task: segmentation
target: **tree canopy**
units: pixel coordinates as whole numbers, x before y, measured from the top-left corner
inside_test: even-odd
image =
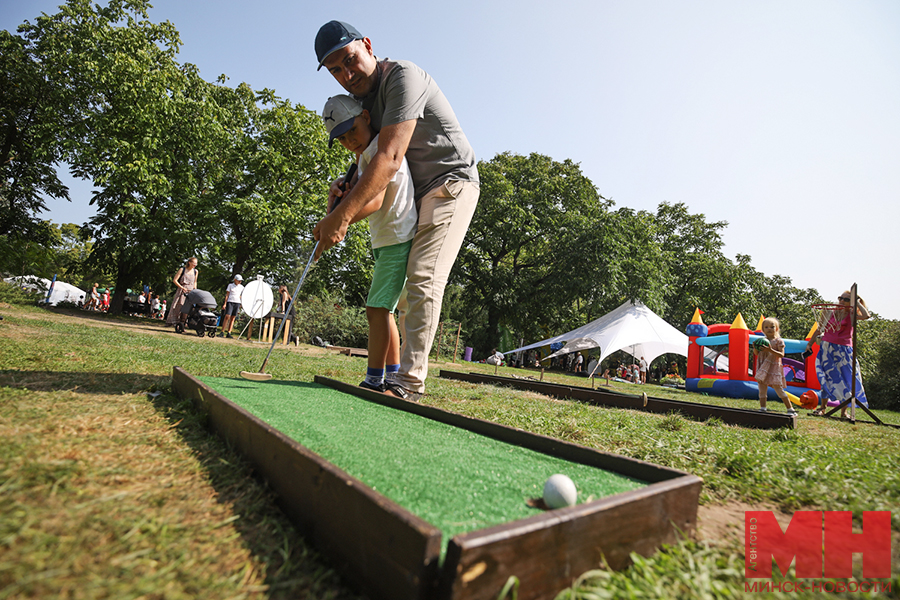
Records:
[[[35,50],[26,39],[4,30],[0,32],[0,109],[0,235],[25,239],[46,238],[47,232],[37,214],[46,209],[45,196],[68,199],[68,190],[59,179],[56,168],[63,151],[61,140],[68,117],[71,98],[65,89],[53,83],[52,73],[36,54]]]
[[[84,235],[94,240],[90,266],[114,283],[113,312],[120,308],[126,289],[144,283],[162,287],[188,255],[199,255],[211,268],[212,278],[200,283],[215,290],[241,270],[283,281],[291,279],[301,257],[308,252],[312,224],[323,214],[328,183],[339,174],[348,157],[344,151],[328,151],[324,129],[315,113],[277,97],[272,90],[254,91],[244,84],[230,89],[222,76],[215,83],[203,80],[195,66],[176,61],[181,41],[173,24],[151,22],[146,0],[113,0],[102,6],[83,0],[69,0],[57,14],[22,24],[16,36],[3,31],[3,79],[15,93],[3,96],[4,133],[0,195],[0,236],[24,235],[27,229],[44,231],[37,213],[44,209],[43,195],[66,195],[55,171],[63,160],[77,177],[91,180],[96,190],[91,202],[98,211],[84,227]],[[357,254],[360,246],[357,233],[346,251]]]
[[[594,186],[572,161],[557,162],[538,153],[526,157],[504,152],[488,162],[479,162],[482,195],[450,280],[463,287],[463,301],[467,306],[480,308],[481,325],[471,328],[479,348],[495,345],[499,339],[501,325],[512,328],[524,335],[534,335],[546,328],[556,327],[567,320],[566,299],[584,296],[591,278],[574,276],[584,267],[579,252],[593,228],[602,228],[607,202],[599,196]]]
[[[812,322],[808,305],[818,299],[817,291],[796,289],[789,278],[779,275],[768,277],[752,268],[749,256],[738,256],[733,262],[722,253],[725,222],[709,222],[703,214],[692,214],[685,204],[660,203],[655,213],[614,207],[572,161],[558,162],[539,154],[523,156],[507,152],[479,164],[482,186],[478,208],[451,278],[451,298],[445,313],[448,318],[461,320],[478,354],[500,345],[502,329],[510,330],[513,339],[538,340],[596,319],[627,300],[640,300],[677,327],[687,323],[698,306],[707,314],[707,322],[731,322],[740,311],[752,326],[759,316],[777,316],[782,322],[782,330],[799,337],[805,336]]]

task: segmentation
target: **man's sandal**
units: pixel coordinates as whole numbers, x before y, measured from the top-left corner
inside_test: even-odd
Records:
[[[384,391],[399,398],[413,402],[419,402],[423,394],[410,391],[396,383],[386,383]]]

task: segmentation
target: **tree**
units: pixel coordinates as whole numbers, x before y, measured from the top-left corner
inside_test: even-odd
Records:
[[[211,98],[211,85],[202,80],[192,65],[181,66],[174,60],[181,42],[172,23],[152,24],[147,18],[148,3],[142,0],[112,1],[102,8],[84,0],[71,0],[54,16],[43,16],[20,29],[33,44],[43,64],[57,74],[57,80],[78,97],[72,108],[77,114],[65,131],[66,156],[75,175],[92,180],[99,190],[91,201],[99,207],[85,231],[96,239],[92,259],[97,268],[105,270],[116,282],[112,311],[119,311],[126,289],[147,278],[159,278],[197,246],[194,231],[205,230],[212,211],[199,192],[209,178],[216,178],[217,163],[212,159],[222,130]]]
[[[230,89],[222,75],[216,84],[203,81],[195,66],[176,62],[180,39],[172,23],[151,23],[146,0],[111,0],[103,7],[84,0],[69,0],[57,14],[23,24],[19,40],[3,39],[6,45],[33,59],[21,73],[15,71],[16,81],[49,82],[46,89],[66,96],[64,118],[54,118],[55,104],[41,105],[50,94],[32,93],[15,102],[27,107],[27,100],[34,100],[56,138],[46,147],[58,153],[27,164],[52,170],[53,160],[62,156],[71,166],[74,175],[93,181],[97,213],[85,227],[85,234],[94,239],[91,265],[115,282],[112,311],[120,310],[126,289],[145,282],[166,289],[173,270],[191,255],[197,255],[215,276],[201,284],[224,286],[231,274],[243,270],[288,282],[310,250],[311,227],[324,212],[328,183],[342,171],[348,155],[341,149],[329,153],[323,127],[315,113],[280,99],[270,90],[255,92],[245,85]],[[326,261],[345,268],[329,271],[344,277],[344,288],[358,298],[368,256],[358,227],[342,247],[330,253]],[[26,211],[39,209],[43,204],[30,204]],[[1,189],[8,198],[9,185]]]
[[[726,319],[733,308],[734,291],[734,274],[730,262],[722,253],[723,241],[720,233],[727,225],[726,221],[708,223],[704,214],[691,214],[684,203],[669,204],[664,202],[658,206],[655,218],[656,243],[662,250],[666,282],[663,302],[664,312],[660,315],[672,324],[687,324],[698,306],[715,318]]]
[[[803,337],[808,332],[811,322],[810,304],[818,299],[818,292],[812,289],[802,290],[793,286],[790,278],[781,275],[767,276],[753,267],[749,255],[738,255],[733,262],[721,252],[724,245],[721,233],[727,226],[726,222],[707,222],[704,214],[691,214],[685,204],[661,203],[656,214],[656,242],[663,250],[667,282],[663,304],[666,308],[662,314],[669,322],[679,326],[689,322],[697,306],[705,312],[704,320],[708,323],[732,322],[740,312],[749,327],[755,327],[760,316],[771,316],[779,318],[784,336]]]
[[[857,335],[859,358],[867,396],[872,406],[885,409],[900,410],[900,321],[882,319],[876,316],[859,324]]]
[[[762,276],[756,279],[757,286],[753,291],[753,295],[756,299],[758,311],[754,316],[761,317],[774,317],[779,320],[783,337],[803,339],[810,330],[815,320],[811,307],[812,303],[821,302],[821,297],[817,291],[813,289],[802,290],[793,286],[790,278],[780,275],[776,275],[769,277]],[[755,323],[747,323],[755,327]]]
[[[572,161],[557,162],[545,156],[533,154],[527,157],[503,152],[490,161],[478,163],[481,185],[480,200],[456,264],[451,274],[451,281],[462,286],[465,305],[478,308],[466,318],[464,327],[472,333],[471,343],[481,352],[487,351],[499,341],[501,325],[505,325],[521,336],[532,337],[568,322],[578,300],[593,286],[588,278],[579,276],[584,270],[582,254],[592,228],[604,228],[610,222],[605,212],[610,203],[601,197],[591,182]],[[602,236],[595,235],[589,239],[595,241]]]
[[[60,134],[70,112],[71,95],[53,80],[47,67],[37,56],[33,45],[25,38],[2,30],[0,34],[0,109],[0,236],[10,236],[16,240],[41,241],[47,232],[37,215],[46,208],[44,196],[68,199],[68,190],[57,177],[56,166],[61,157]]]
[[[314,244],[311,233],[315,222],[324,215],[329,184],[352,158],[343,148],[328,149],[326,133],[319,116],[299,105],[295,106],[266,90],[255,94],[245,83],[233,90],[223,87],[216,89],[216,99],[226,123],[228,141],[223,156],[223,175],[210,189],[220,227],[216,229],[216,238],[209,241],[209,254],[228,264],[222,265],[229,278],[234,273],[261,275],[285,285],[298,277]],[[353,228],[346,242],[320,259],[321,265],[304,290],[328,288],[332,292],[342,292],[333,279],[342,279],[355,297],[365,293],[352,284],[361,278],[352,276],[368,258],[368,237],[359,233],[366,225]],[[367,288],[368,276],[362,284]]]
[[[85,265],[92,248],[92,240],[86,238],[80,227],[74,224],[56,224],[49,221],[43,221],[38,224],[44,231],[40,243],[29,239],[19,239],[14,242],[8,237],[0,237],[0,272],[16,275],[33,275],[51,280],[55,274],[59,279],[83,288],[86,280],[96,279],[95,274]]]
[[[668,273],[665,260],[665,255],[660,246],[655,243],[656,225],[653,215],[643,211],[622,208],[601,218],[602,226],[589,227],[578,247],[582,258],[586,289],[584,293],[584,307],[580,313],[573,315],[572,325],[590,322],[616,308],[626,300],[643,302],[654,311],[663,311],[665,307],[665,288]]]

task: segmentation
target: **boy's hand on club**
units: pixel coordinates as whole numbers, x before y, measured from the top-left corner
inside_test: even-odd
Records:
[[[339,200],[345,193],[343,186],[343,177],[341,177],[331,183],[329,190],[327,205],[327,212],[330,213]]]
[[[352,190],[354,185],[354,177],[350,176],[349,180],[343,176],[330,183],[327,210],[331,212],[340,199]]]

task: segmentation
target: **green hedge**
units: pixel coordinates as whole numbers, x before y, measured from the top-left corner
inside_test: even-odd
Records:
[[[364,307],[345,306],[343,299],[337,295],[328,295],[321,297],[310,297],[299,302],[295,308],[296,317],[293,330],[301,342],[311,343],[316,336],[333,345],[360,348],[366,348],[368,344],[368,325]]]
[[[900,411],[900,321],[895,321],[882,330],[872,344],[871,349],[871,360],[874,366],[864,383],[867,396],[873,408]]]

